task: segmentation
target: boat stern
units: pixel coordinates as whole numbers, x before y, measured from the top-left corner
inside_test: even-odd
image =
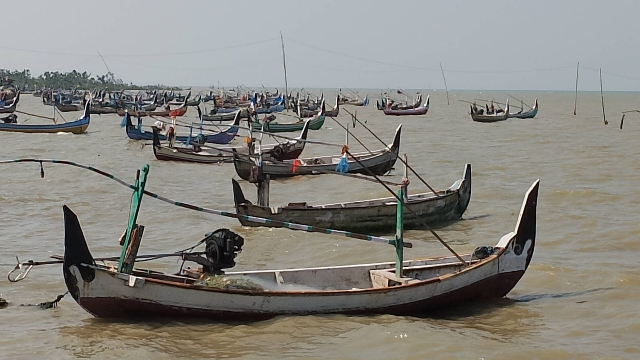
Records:
[[[79,280],[86,282],[90,282],[94,280],[95,276],[95,270],[86,265],[96,265],[91,253],[88,248],[86,241],[77,216],[71,209],[64,205],[63,207],[65,231],[65,238],[64,242],[65,246],[63,266],[63,275],[68,291],[78,303],[80,296]],[[79,273],[81,279],[76,278]]]

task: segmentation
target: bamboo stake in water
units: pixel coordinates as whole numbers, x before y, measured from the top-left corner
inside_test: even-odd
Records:
[[[288,101],[288,85],[287,81],[286,64],[285,51],[283,37],[281,31],[280,33],[281,41],[283,57],[284,78],[285,82],[285,108],[288,113],[289,108]]]
[[[602,71],[600,67],[600,84],[601,98],[603,117],[604,125],[608,125],[608,121],[606,119],[605,108],[604,103],[603,92],[602,75]]]
[[[447,104],[450,105],[449,100],[448,88],[447,85],[445,75],[441,64],[440,62],[440,66],[444,82],[447,98]]]
[[[579,62],[577,63],[576,74],[576,89],[575,93],[574,112],[574,117],[577,113],[577,105],[578,87],[578,82],[579,66]]]

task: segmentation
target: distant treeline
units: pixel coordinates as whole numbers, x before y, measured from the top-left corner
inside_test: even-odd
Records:
[[[111,73],[94,76],[90,73],[85,72],[79,72],[75,70],[68,72],[46,72],[36,77],[32,76],[30,70],[26,69],[21,71],[15,70],[0,69],[0,74],[3,85],[8,85],[7,78],[17,89],[27,89],[31,90],[44,88],[58,90],[66,90],[79,89],[88,90],[92,89],[123,90],[128,90],[141,89],[145,90],[162,89],[180,89],[159,84],[140,86],[132,83],[126,84],[122,79],[115,79]]]

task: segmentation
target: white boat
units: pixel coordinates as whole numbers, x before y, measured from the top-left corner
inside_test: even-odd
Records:
[[[453,256],[438,257],[416,260],[327,267],[229,272],[221,271],[234,266],[236,253],[242,249],[244,239],[227,229],[222,229],[207,237],[207,256],[186,256],[201,264],[205,272],[212,274],[221,286],[211,286],[201,272],[184,272],[173,275],[150,270],[132,269],[135,252],[131,253],[126,239],[123,252],[124,262],[130,264],[129,270],[122,266],[122,261],[116,266],[97,264],[88,248],[78,218],[68,207],[64,207],[65,229],[65,250],[63,272],[68,291],[82,308],[99,318],[141,318],[154,319],[161,316],[177,319],[188,318],[219,320],[257,320],[275,316],[336,313],[418,314],[436,308],[455,305],[466,302],[505,297],[523,276],[532,259],[536,238],[536,212],[539,181],[535,181],[526,194],[514,231],[506,234],[493,246],[475,248],[473,253],[459,256],[464,262]],[[396,273],[399,264],[403,264],[401,273]],[[136,232],[140,238],[143,229],[138,228]]]

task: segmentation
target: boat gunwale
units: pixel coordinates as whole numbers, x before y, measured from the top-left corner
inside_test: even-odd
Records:
[[[131,275],[153,283],[190,290],[204,291],[251,296],[289,296],[294,295],[329,296],[344,295],[354,293],[373,293],[389,291],[395,291],[407,289],[444,281],[474,271],[499,259],[507,249],[494,247],[496,251],[488,257],[479,260],[469,266],[459,263],[463,268],[442,275],[421,280],[416,279],[410,283],[400,284],[394,286],[344,289],[314,290],[300,290],[290,291],[227,289],[217,288],[149,277],[153,274],[141,275]],[[269,270],[264,270],[226,273],[225,275],[232,276],[255,273],[273,273],[289,271],[308,271],[357,267],[389,266],[388,268],[374,269],[368,270],[394,270],[395,263],[386,263],[362,264],[308,268]],[[113,268],[102,265],[96,265],[82,264],[82,265],[108,274],[115,277],[121,274]],[[192,278],[161,273],[157,275],[176,277],[186,280],[196,280]],[[456,263],[435,264],[441,267],[450,267]],[[427,258],[423,261],[445,259],[451,257]],[[515,233],[506,234],[511,236],[509,243],[515,239]],[[471,254],[463,254],[462,257],[466,257]],[[307,284],[293,284],[307,286]],[[411,262],[420,260],[407,260]],[[141,272],[140,268],[135,270]]]

